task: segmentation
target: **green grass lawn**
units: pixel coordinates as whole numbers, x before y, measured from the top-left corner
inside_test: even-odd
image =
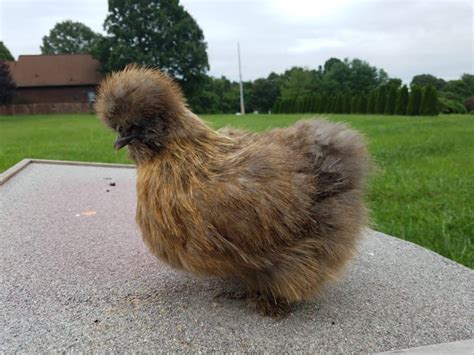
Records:
[[[474,268],[474,254],[472,240],[474,236],[474,115],[457,115],[433,117],[414,117],[363,115],[329,115],[330,120],[348,122],[368,137],[371,152],[381,170],[371,182],[369,198],[375,229],[419,244],[470,267]],[[103,127],[95,117],[90,115],[40,115],[30,116],[0,117],[0,172],[24,158],[34,158],[123,163],[128,162],[125,152],[116,153],[113,149],[114,135]],[[203,117],[216,128],[228,125],[259,131],[279,126],[286,126],[300,119],[303,115],[249,115],[245,116],[223,115],[213,115]]]

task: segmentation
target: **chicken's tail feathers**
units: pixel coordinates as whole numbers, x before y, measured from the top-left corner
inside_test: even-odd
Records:
[[[307,156],[309,156],[312,162],[312,169],[316,177],[317,191],[317,199],[321,200],[331,196],[351,190],[364,190],[368,176],[373,169],[373,164],[367,150],[366,140],[364,136],[346,125],[341,123],[333,123],[323,120],[308,120],[300,123],[305,127],[299,127],[306,131],[309,139],[305,148]]]

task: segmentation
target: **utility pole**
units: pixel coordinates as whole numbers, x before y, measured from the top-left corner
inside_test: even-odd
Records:
[[[241,44],[237,43],[238,51],[238,57],[239,71],[240,89],[240,101],[241,113],[242,115],[245,114],[245,107],[244,103],[243,86],[241,69],[240,47],[240,45]]]

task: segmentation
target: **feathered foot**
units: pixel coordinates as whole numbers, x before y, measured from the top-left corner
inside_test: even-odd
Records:
[[[249,299],[254,305],[257,311],[266,316],[269,316],[273,318],[278,319],[284,318],[290,314],[291,308],[291,304],[287,301],[277,298],[273,296],[260,293],[255,293],[253,297]]]
[[[240,291],[224,291],[214,296],[214,299],[219,298],[226,298],[232,300],[246,300],[250,306],[263,315],[278,319],[286,317],[291,312],[291,304],[284,300],[276,298],[271,295],[267,295],[256,291],[238,290]]]

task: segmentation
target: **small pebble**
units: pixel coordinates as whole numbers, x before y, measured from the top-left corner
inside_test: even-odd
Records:
[[[114,182],[109,183],[110,186],[116,186],[116,183]]]

